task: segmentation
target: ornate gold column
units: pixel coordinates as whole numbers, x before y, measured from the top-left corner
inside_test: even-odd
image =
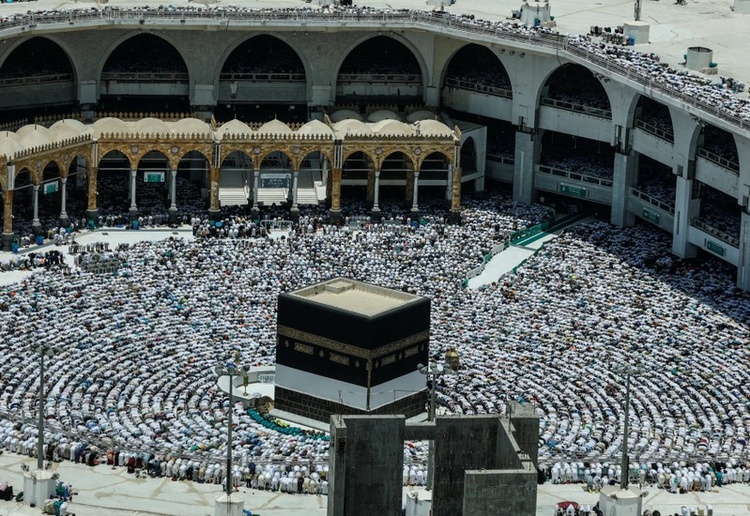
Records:
[[[209,212],[209,218],[214,221],[218,216],[220,211],[219,192],[219,181],[220,169],[211,165],[209,175],[210,182],[209,199],[210,203]]]
[[[90,220],[98,218],[98,194],[97,190],[98,172],[98,165],[92,165],[87,174],[88,197],[87,212],[87,218]]]
[[[456,167],[453,171],[453,178],[450,217],[453,222],[460,222],[460,212],[461,208],[460,204],[461,188],[461,179],[462,171],[460,167]]]
[[[12,235],[13,231],[12,219],[13,205],[13,190],[9,190],[4,192],[4,208],[3,227],[3,231],[4,235]]]
[[[341,218],[340,197],[341,199],[341,182],[342,172],[341,168],[335,167],[332,169],[331,182],[331,208],[328,215],[333,223],[337,223]]]

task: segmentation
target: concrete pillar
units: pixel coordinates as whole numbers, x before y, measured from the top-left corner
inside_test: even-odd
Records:
[[[418,214],[419,211],[418,202],[419,174],[419,171],[415,170],[413,175],[414,177],[413,189],[412,204],[411,210],[412,214]]]
[[[534,201],[534,187],[533,183],[534,175],[534,167],[539,161],[539,156],[541,148],[539,136],[527,132],[517,131],[515,139],[515,157],[513,188],[513,201],[528,204]]]
[[[67,203],[67,182],[68,178],[66,176],[60,178],[61,192],[61,210],[59,218],[61,226],[65,227],[69,225],[69,218],[66,211]]]
[[[742,213],[741,218],[740,241],[740,254],[738,266],[737,283],[737,287],[746,291],[750,291],[750,212],[750,207]]]
[[[486,177],[482,176],[477,178],[474,182],[474,186],[475,192],[479,192],[484,191],[485,187],[485,178]]]
[[[672,252],[679,257],[684,258],[695,257],[697,253],[697,247],[688,241],[688,231],[692,219],[698,216],[700,209],[700,199],[693,198],[693,186],[694,181],[678,175],[676,183],[675,208],[673,237],[672,246]],[[693,167],[695,162],[691,162]]]
[[[340,197],[341,193],[341,182],[342,170],[338,167],[334,167],[332,170],[331,185],[331,207],[329,211],[329,216],[332,223],[338,223],[341,219]]]
[[[378,221],[380,220],[381,215],[381,211],[379,207],[379,198],[380,174],[381,174],[380,170],[374,171],[373,198],[372,219]]]
[[[97,184],[98,168],[95,164],[87,173],[87,178],[88,182],[87,186],[88,190],[87,213],[87,219],[96,221],[98,217],[98,212],[97,195],[98,197]]]
[[[220,216],[219,185],[220,175],[220,166],[215,166],[211,165],[209,169],[209,220],[218,220]]]
[[[136,185],[137,169],[130,169],[130,198],[131,202],[129,211],[131,218],[136,218],[138,215],[138,210],[137,206],[136,193],[137,189]]]
[[[170,174],[170,196],[171,202],[169,210],[169,219],[171,223],[175,223],[177,220],[177,216],[176,193],[176,185],[177,169],[171,169]]]
[[[622,227],[635,225],[635,217],[627,211],[630,187],[636,183],[636,168],[633,164],[638,160],[634,153],[622,154],[616,151],[614,159],[611,214],[611,224]]]
[[[41,234],[41,226],[38,215],[39,192],[40,184],[33,184],[33,196],[32,200],[33,204],[33,214],[32,227],[34,234]]]

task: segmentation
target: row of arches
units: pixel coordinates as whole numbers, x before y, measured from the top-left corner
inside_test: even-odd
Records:
[[[177,142],[165,146],[157,140],[103,141],[78,144],[77,148],[62,148],[54,154],[42,154],[21,159],[8,169],[7,182],[2,179],[4,233],[35,233],[64,224],[71,218],[77,220],[102,216],[112,223],[121,223],[134,217],[146,216],[160,223],[175,219],[184,220],[220,211],[225,202],[220,202],[221,190],[239,187],[244,193],[246,203],[254,209],[264,204],[260,197],[262,190],[285,190],[285,196],[279,202],[289,202],[293,211],[297,209],[299,188],[312,186],[312,180],[327,186],[324,198],[302,204],[329,203],[334,212],[344,199],[366,200],[374,210],[378,210],[378,200],[400,196],[403,203],[417,210],[420,197],[440,197],[452,200],[455,183],[452,176],[455,145],[452,140],[440,143],[424,141],[357,144],[351,141],[341,149],[330,142],[313,143],[302,149],[294,140],[287,147],[254,141],[248,146],[232,140],[218,145],[205,142],[202,150],[196,150],[201,142]],[[310,181],[309,185],[302,185],[304,178]]]
[[[375,35],[358,44],[344,58],[338,67],[337,98],[354,100],[364,98],[393,97],[404,102],[420,101],[425,83],[426,65],[420,61],[418,52],[394,36]],[[261,34],[239,43],[217,67],[215,75],[216,84],[227,83],[228,87],[220,90],[219,96],[228,97],[224,101],[242,98],[237,93],[237,82],[305,82],[312,66],[304,60],[304,55],[278,36]],[[163,36],[149,33],[141,33],[126,38],[100,60],[98,76],[103,84],[115,81],[161,82],[190,83],[189,64],[179,50]],[[37,36],[23,41],[13,48],[0,64],[0,85],[14,85],[21,81],[33,81],[42,77],[49,81],[78,81],[78,74],[71,58],[59,43],[47,37]],[[508,95],[512,93],[511,81],[500,57],[485,46],[471,43],[458,48],[448,62],[440,80],[441,85],[454,86],[465,83],[492,87]],[[554,98],[564,98],[574,82],[578,91],[585,84],[590,91],[591,103],[604,106],[608,103],[606,92],[586,68],[575,65],[564,65],[549,77],[546,94]],[[155,100],[154,106],[163,109],[168,106],[140,92],[141,101]],[[390,83],[390,87],[382,88],[373,87],[373,83]],[[111,101],[123,96],[122,90],[116,90]],[[180,97],[181,90],[173,88],[170,95]],[[305,90],[296,101],[307,102]],[[104,95],[109,95],[108,88],[103,87]],[[182,96],[189,96],[187,88]]]
[[[181,96],[177,90],[165,90],[166,95],[125,94],[119,90],[103,94],[100,107],[102,111],[117,111],[128,106],[128,98],[133,97],[142,112],[186,112],[190,110],[188,64],[177,48],[161,35],[141,33],[123,40],[102,60],[100,78],[103,83],[135,81],[141,83],[171,81],[186,84]],[[396,92],[396,98],[403,92],[403,101],[418,101],[423,87],[424,66],[406,44],[390,35],[375,35],[355,46],[340,64],[338,75],[342,80],[337,92],[341,101],[367,99],[368,93]],[[217,75],[219,84],[226,83],[227,87],[219,89],[226,103],[250,102],[254,99],[237,96],[237,82],[272,83],[306,82],[310,65],[303,60],[303,55],[277,35],[261,34],[239,43],[222,63]],[[77,74],[70,58],[60,44],[46,37],[37,36],[23,41],[10,51],[0,65],[0,85],[17,85],[19,81],[32,81],[41,77],[76,83]],[[469,87],[501,96],[512,96],[511,80],[501,58],[487,47],[472,43],[459,47],[448,61],[440,84],[449,88]],[[551,72],[540,93],[540,98],[559,106],[582,106],[611,118],[611,105],[601,81],[584,66],[566,63]],[[668,135],[673,133],[669,109],[645,96],[640,96],[635,107],[636,117],[661,129]],[[357,83],[356,77],[361,74],[379,77],[391,86],[378,90]],[[238,116],[237,107],[220,101],[216,108],[227,118]],[[268,113],[256,104],[252,108],[261,119],[284,117],[288,113]],[[307,103],[307,90],[303,87],[297,99],[290,97],[280,103]],[[74,101],[76,88],[71,87],[70,101]],[[419,86],[410,89],[409,82],[415,79]],[[305,118],[305,110],[296,115]]]

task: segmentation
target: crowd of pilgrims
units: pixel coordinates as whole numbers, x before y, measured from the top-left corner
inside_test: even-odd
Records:
[[[464,199],[463,225],[444,224],[445,207],[424,202],[418,225],[396,205],[383,204],[387,224],[369,224],[364,205],[344,204],[344,213],[358,225],[328,225],[324,209],[302,211],[301,223],[280,237],[256,230],[255,238],[227,235],[143,242],[119,251],[123,264],[118,275],[91,275],[74,266],[44,269],[0,291],[0,339],[4,360],[0,367],[5,386],[0,396],[0,442],[5,449],[32,454],[36,441],[34,410],[39,375],[32,347],[45,342],[55,350],[48,362],[45,441],[52,450],[61,446],[99,462],[111,450],[155,461],[211,469],[211,478],[222,476],[227,410],[234,410],[235,479],[245,481],[251,465],[280,479],[290,466],[307,466],[308,475],[327,464],[328,442],[306,432],[288,437],[257,423],[239,403],[229,408],[227,396],[217,388],[212,364],[239,349],[244,364],[270,365],[274,363],[276,295],[336,276],[346,276],[432,298],[431,351],[436,359],[455,346],[463,364],[458,376],[442,376],[435,386],[440,414],[506,413],[508,400],[534,405],[540,417],[539,458],[551,471],[584,461],[595,465],[615,462],[622,444],[623,373],[610,365],[638,362],[644,372],[633,378],[629,446],[635,460],[651,465],[655,461],[692,467],[720,458],[728,469],[744,468],[750,419],[746,367],[750,318],[750,295],[733,287],[732,268],[716,260],[681,260],[670,255],[670,238],[645,225],[619,229],[601,221],[586,222],[567,231],[511,274],[477,290],[461,289],[461,281],[508,232],[533,225],[549,216],[549,206],[519,205],[500,195],[482,199]],[[408,483],[425,480],[426,442],[412,442],[404,445]],[[255,224],[247,217],[230,209],[220,223],[229,227]],[[282,209],[264,214],[265,221],[285,218]],[[204,215],[191,223],[210,226]]]

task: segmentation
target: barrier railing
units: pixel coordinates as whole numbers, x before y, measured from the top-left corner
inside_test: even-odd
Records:
[[[510,99],[512,96],[512,91],[508,89],[486,84],[452,78],[446,78],[445,83],[446,86],[478,92]]]
[[[229,73],[220,73],[220,81],[232,81],[269,82],[303,82],[307,79],[304,73],[254,73],[233,72]]]
[[[505,165],[514,165],[515,161],[514,158],[493,154],[486,154],[486,160],[498,162]]]
[[[698,148],[698,155],[722,167],[732,171],[734,173],[739,174],[739,163],[729,160],[707,150],[703,148]]]
[[[575,103],[543,97],[541,100],[541,104],[559,109],[576,112],[597,117],[611,119],[612,115],[612,111]]]
[[[415,83],[422,84],[422,78],[420,75],[412,74],[371,74],[363,73],[361,74],[339,74],[337,80],[340,83]]]
[[[667,204],[657,199],[642,192],[635,188],[631,187],[630,190],[630,194],[635,196],[640,199],[674,216],[675,212],[674,207]]]
[[[739,247],[739,238],[733,236],[719,230],[711,226],[705,222],[699,219],[695,218],[691,220],[691,224],[695,227],[738,249]]]
[[[519,230],[514,233],[510,235],[510,245],[513,245],[520,241],[537,235],[545,231],[549,228],[550,223],[546,221],[539,224],[526,229]]]
[[[672,131],[667,131],[659,128],[651,124],[649,124],[641,120],[636,119],[635,126],[655,136],[671,143],[675,142],[674,141],[674,135]]]
[[[33,75],[21,77],[16,77],[0,78],[0,87],[19,85],[44,84],[71,81],[73,80],[73,75],[69,73],[64,74]]]
[[[612,180],[564,170],[544,165],[539,165],[537,171],[543,173],[567,178],[573,180],[595,184],[605,187],[611,188],[613,184]]]
[[[175,72],[103,72],[101,75],[101,81],[138,82],[154,82],[173,81],[184,82],[189,80],[189,73]]]

